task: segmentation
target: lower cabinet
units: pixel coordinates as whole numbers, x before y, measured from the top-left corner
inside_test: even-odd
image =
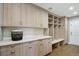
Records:
[[[1,56],[21,56],[22,54],[22,44],[18,44],[14,45],[4,46],[0,48],[0,52]]]
[[[23,43],[23,56],[26,56],[24,55],[29,56],[37,56],[38,55],[37,48],[37,42],[36,41],[34,42]]]
[[[0,47],[0,55],[3,56],[7,56],[7,46],[3,47]]]
[[[44,40],[44,44],[45,42],[44,46],[45,50],[44,49],[45,53],[46,54],[47,54],[51,52],[52,52],[52,43],[51,45],[52,39],[46,39],[48,40]]]
[[[40,40],[38,46],[38,53],[39,51],[38,55],[45,55],[51,52],[52,52],[52,44],[51,43],[52,39],[47,39],[43,40]]]
[[[37,46],[38,52],[38,56],[40,56],[45,55],[44,50],[45,49],[44,46],[45,41],[43,44],[43,40],[39,40]]]
[[[52,47],[51,40],[53,39],[43,39],[39,40],[30,42],[20,43],[22,44],[16,44],[5,46],[0,47],[0,55],[3,56],[42,56],[47,54],[51,52],[52,52]]]

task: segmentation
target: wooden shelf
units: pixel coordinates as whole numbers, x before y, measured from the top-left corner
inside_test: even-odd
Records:
[[[52,45],[53,44],[63,41],[65,39],[56,39],[52,41]]]
[[[64,30],[64,24],[65,26],[64,22],[65,23],[63,19],[61,18],[57,18],[59,17],[52,15],[48,15],[51,17],[48,17],[49,23],[48,22],[49,28],[49,35],[52,36],[54,37],[52,38],[56,41],[52,41],[52,44],[54,44],[54,43],[62,41],[64,38],[64,34],[65,34],[63,30]],[[60,39],[61,38],[63,39]],[[56,40],[57,39],[59,40]],[[60,43],[60,45],[61,45],[61,44]]]

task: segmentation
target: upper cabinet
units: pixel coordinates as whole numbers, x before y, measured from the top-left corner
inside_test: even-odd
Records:
[[[0,27],[2,25],[3,13],[3,5],[4,4],[0,3]]]
[[[16,26],[21,27],[35,27],[44,28],[48,28],[48,12],[41,8],[33,4],[20,4],[15,3],[11,4],[4,4],[4,15],[3,22],[3,26],[11,26],[18,27]]]
[[[40,15],[42,22],[42,27],[45,28],[43,27],[48,28],[48,24],[47,26],[48,22],[48,12],[47,12],[42,9],[41,8],[40,14],[41,12],[41,17]]]
[[[21,16],[20,4],[6,4],[5,2],[4,7],[4,15],[3,22],[3,26],[15,26],[13,27],[18,26],[22,25],[21,24],[21,18],[20,20]]]

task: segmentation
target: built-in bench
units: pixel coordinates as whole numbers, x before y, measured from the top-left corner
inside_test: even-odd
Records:
[[[53,40],[52,43],[52,48],[60,47],[60,46],[64,44],[64,39],[55,39],[57,40]]]

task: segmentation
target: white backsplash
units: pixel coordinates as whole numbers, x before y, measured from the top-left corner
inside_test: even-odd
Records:
[[[3,27],[3,40],[7,40],[7,39],[4,38],[11,38],[11,30],[22,30],[23,31],[23,37],[26,37],[27,36],[43,35],[43,29],[42,28],[13,28],[13,27]],[[8,40],[9,40],[9,39]]]

